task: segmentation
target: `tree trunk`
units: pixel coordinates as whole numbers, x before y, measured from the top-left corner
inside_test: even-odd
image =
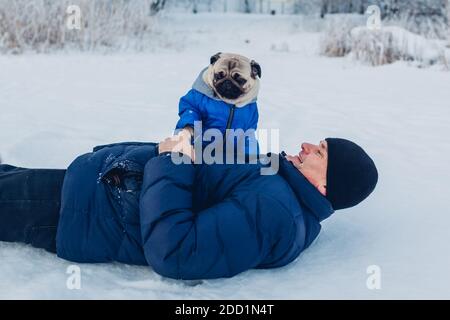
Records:
[[[164,9],[166,2],[166,0],[154,0],[152,4],[151,5],[150,10],[150,14],[153,15]]]
[[[251,9],[249,0],[245,0],[244,3],[244,12],[247,13],[251,13]]]

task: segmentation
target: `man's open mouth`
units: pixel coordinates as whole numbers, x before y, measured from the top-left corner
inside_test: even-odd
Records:
[[[298,156],[300,163],[304,164],[303,163],[302,153],[301,151],[298,155]]]

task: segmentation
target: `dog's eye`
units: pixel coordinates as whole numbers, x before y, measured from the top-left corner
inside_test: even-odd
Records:
[[[239,77],[236,78],[238,79],[235,79],[238,84],[242,86],[247,82],[247,80],[243,78]]]
[[[241,77],[240,76],[239,74],[235,74],[233,77],[233,78],[238,84],[242,86],[243,85],[247,82],[247,80]]]
[[[224,78],[225,77],[225,73],[222,71],[216,74],[215,75],[215,80],[220,80]]]

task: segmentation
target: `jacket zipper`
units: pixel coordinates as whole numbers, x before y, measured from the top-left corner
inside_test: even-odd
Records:
[[[231,128],[232,123],[234,116],[234,114],[236,106],[234,105],[233,105],[230,111],[229,116],[227,121],[226,130]]]
[[[226,127],[225,132],[224,141],[225,145],[228,137],[228,130],[232,128],[231,127],[234,116],[236,106],[234,104],[231,108],[228,118]]]

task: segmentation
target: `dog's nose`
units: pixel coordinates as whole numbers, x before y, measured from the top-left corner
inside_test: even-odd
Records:
[[[224,84],[224,88],[227,89],[231,89],[233,85],[231,81],[232,80],[225,80],[223,86]]]

